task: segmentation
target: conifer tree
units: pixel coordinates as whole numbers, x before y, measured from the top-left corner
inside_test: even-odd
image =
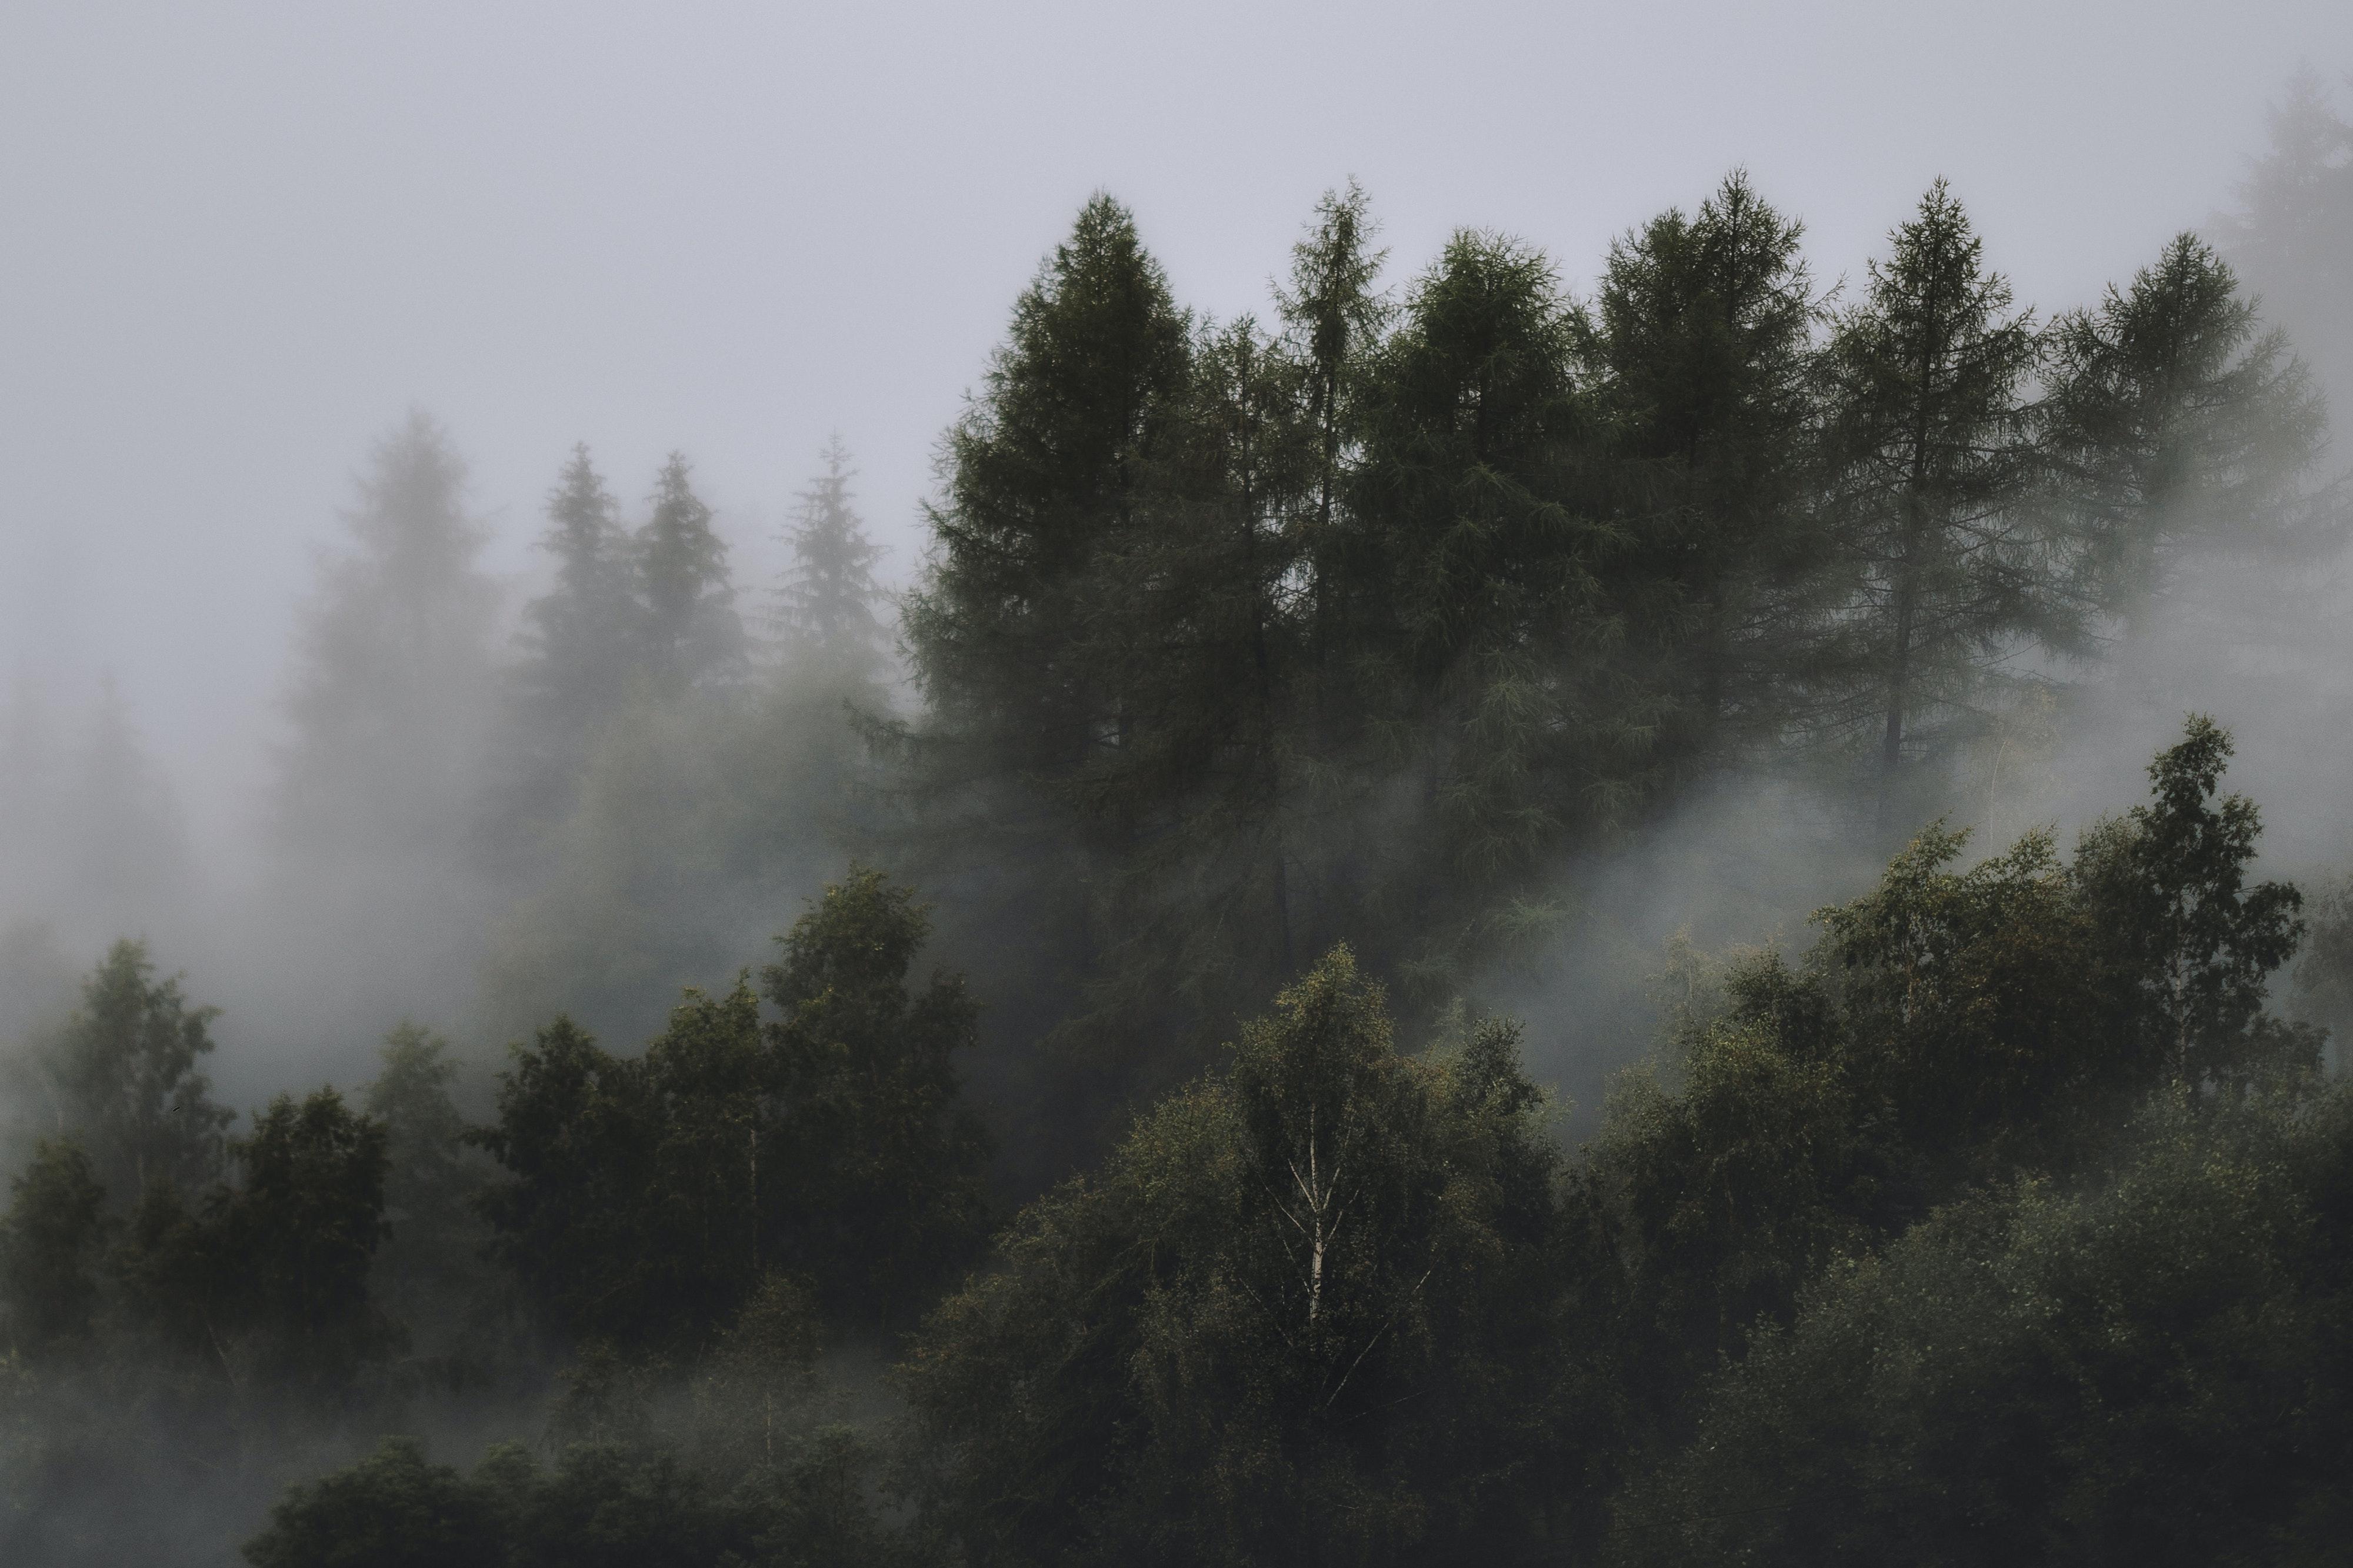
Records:
[[[1312,663],[1320,680],[1329,682],[1339,673],[1327,660],[1344,609],[1338,600],[1345,575],[1333,570],[1332,557],[1339,548],[1347,473],[1357,455],[1361,434],[1363,381],[1391,316],[1389,302],[1374,287],[1388,253],[1371,247],[1377,230],[1366,194],[1352,179],[1343,190],[1327,191],[1319,201],[1308,234],[1293,246],[1289,286],[1277,289],[1277,301],[1288,335],[1283,349],[1299,369],[1304,417],[1314,435],[1310,531],[1303,552],[1315,565],[1311,572]]]
[[[515,683],[516,759],[507,785],[516,793],[514,806],[526,822],[551,820],[567,806],[598,730],[623,700],[640,654],[638,612],[631,594],[631,542],[620,524],[618,505],[595,468],[586,446],[577,445],[547,500],[548,529],[540,542],[557,563],[554,588],[526,608],[529,645]]]
[[[848,450],[836,436],[823,453],[824,470],[800,496],[797,517],[785,536],[794,553],[791,575],[780,592],[778,618],[793,674],[839,692],[861,692],[879,683],[887,667],[890,635],[881,610],[890,596],[875,581],[872,571],[885,552],[869,537],[852,502],[851,480],[855,476]]]
[[[324,565],[319,592],[303,618],[298,668],[288,706],[296,734],[280,784],[280,841],[312,869],[384,854],[413,857],[453,852],[476,783],[474,773],[493,668],[491,642],[499,594],[477,564],[484,532],[464,510],[465,468],[438,426],[419,410],[375,449],[357,508],[345,515],[353,551]]]
[[[1674,728],[1661,744],[1678,762],[1721,762],[1727,739],[1768,736],[1788,721],[1820,614],[1826,543],[1811,489],[1818,405],[1813,332],[1822,309],[1799,247],[1803,227],[1764,203],[1743,171],[1734,171],[1692,217],[1672,209],[1613,244],[1583,343],[1612,461],[1616,510],[1631,535],[1632,567],[1662,591],[1643,610],[1648,637],[1659,645]]]
[[[1883,813],[1887,812],[1899,767],[1937,736],[1937,724],[1976,703],[1990,661],[2031,634],[2063,640],[2066,616],[2044,591],[2052,555],[2027,505],[2036,474],[2021,395],[2039,352],[2030,312],[2013,312],[2009,282],[1983,267],[1983,244],[1942,179],[1925,194],[1915,216],[1893,231],[1891,257],[1870,263],[1866,300],[1841,316],[1829,352],[1841,546],[1854,571],[1854,601],[1844,629],[1852,722],[1875,734]]]
[[[712,530],[712,510],[692,490],[690,468],[682,454],[673,452],[658,478],[651,515],[636,538],[637,591],[643,616],[646,658],[658,685],[675,692],[724,679],[733,674],[744,653],[742,628],[734,610],[724,545]]]
[[[2111,287],[2097,309],[2068,312],[2051,326],[2051,389],[2039,410],[2058,493],[2084,574],[2083,590],[2101,613],[2143,624],[2185,553],[2200,549],[2248,552],[2293,545],[2317,530],[2316,510],[2300,485],[2325,440],[2326,415],[2321,397],[2279,329],[2265,330],[2230,268],[2207,243],[2185,232],[2124,291]]]
[[[1010,333],[987,375],[985,388],[947,438],[946,499],[931,514],[940,554],[907,611],[906,630],[939,741],[955,754],[957,777],[1066,779],[1103,748],[1121,744],[1128,717],[1083,658],[1087,572],[1101,550],[1130,527],[1140,473],[1184,384],[1187,331],[1157,263],[1145,251],[1128,211],[1106,195],[1094,196],[1016,305]]]
[[[2289,331],[2333,402],[2340,408],[2353,405],[2353,130],[2319,74],[2306,67],[2293,76],[2268,114],[2270,145],[2239,188],[2239,210],[2221,217],[2217,226],[2230,261],[2257,296],[2268,319]]]
[[[1507,237],[1459,233],[1412,290],[1404,318],[1373,373],[1344,590],[1352,606],[1344,655],[1378,676],[1358,743],[1406,764],[1429,817],[1419,889],[1439,897],[1448,886],[1491,889],[1495,875],[1522,870],[1565,833],[1625,805],[1649,732],[1639,693],[1610,648],[1623,630],[1602,574],[1609,532],[1593,503],[1584,462],[1589,419],[1576,385],[1572,314],[1549,258]]]

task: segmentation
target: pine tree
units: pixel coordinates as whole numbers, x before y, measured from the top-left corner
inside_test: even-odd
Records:
[[[875,581],[872,571],[885,552],[869,537],[852,504],[851,480],[855,476],[847,449],[836,436],[821,457],[825,470],[800,494],[797,518],[785,537],[794,554],[791,576],[779,593],[778,622],[786,644],[788,667],[794,678],[844,693],[862,693],[879,685],[888,667],[890,634],[880,610],[890,597]]]
[[[1938,725],[1976,704],[1993,660],[2032,634],[2059,641],[2069,627],[2045,591],[2052,555],[2027,505],[2036,473],[2021,395],[2039,352],[2030,312],[2013,313],[2008,281],[1983,268],[1983,243],[1941,179],[1924,196],[1916,215],[1893,231],[1890,258],[1870,263],[1866,300],[1841,316],[1829,352],[1841,546],[1855,571],[1854,602],[1843,629],[1852,723],[1876,731],[1882,810],[1888,813],[1900,765],[1938,738]]]
[[[494,671],[491,643],[499,593],[477,565],[484,531],[463,510],[466,470],[439,427],[419,410],[375,449],[357,508],[344,516],[354,551],[324,565],[318,595],[304,616],[289,712],[296,731],[280,785],[280,841],[311,870],[383,855],[408,858],[455,853],[476,785],[474,770]]]
[[[947,498],[931,515],[939,555],[907,610],[906,630],[938,748],[955,756],[950,777],[1064,779],[1124,736],[1121,702],[1083,659],[1086,574],[1100,551],[1129,528],[1139,474],[1184,384],[1187,332],[1158,265],[1144,249],[1129,213],[1105,195],[1094,197],[1016,306],[1010,335],[988,371],[984,391],[947,437]]]
[[[650,517],[636,538],[636,571],[648,665],[660,689],[674,692],[728,679],[735,673],[744,654],[742,628],[734,610],[724,545],[712,530],[712,511],[693,491],[685,456],[673,452],[659,476]]]
[[[1340,678],[1336,661],[1330,658],[1337,622],[1347,614],[1339,594],[1345,578],[1331,559],[1340,547],[1348,470],[1360,453],[1363,383],[1391,317],[1390,302],[1374,289],[1388,253],[1371,247],[1377,230],[1367,196],[1352,179],[1344,190],[1327,191],[1319,202],[1308,234],[1294,245],[1289,285],[1277,290],[1277,302],[1287,331],[1283,351],[1299,368],[1307,421],[1314,436],[1314,481],[1303,554],[1311,563],[1311,662],[1319,683],[1319,702],[1345,701],[1337,691],[1325,692]]]
[[[1574,319],[1551,260],[1507,237],[1459,233],[1412,290],[1403,320],[1369,378],[1364,457],[1355,475],[1350,538],[1333,566],[1350,608],[1340,653],[1366,672],[1356,745],[1367,763],[1405,773],[1427,816],[1405,849],[1413,888],[1400,901],[1454,897],[1481,908],[1502,879],[1525,873],[1544,852],[1630,804],[1646,758],[1651,724],[1635,674],[1614,652],[1624,630],[1603,573],[1613,543],[1588,479],[1589,417],[1575,381]]]
[[[1616,510],[1632,539],[1631,570],[1657,590],[1642,628],[1658,644],[1672,728],[1660,745],[1680,765],[1722,763],[1732,742],[1770,737],[1789,721],[1819,615],[1827,546],[1812,489],[1818,404],[1814,330],[1823,310],[1799,248],[1803,228],[1761,200],[1743,171],[1733,172],[1692,217],[1673,209],[1613,244],[1583,342],[1612,460]]]
[[[2039,411],[2058,490],[2085,579],[2082,589],[2101,612],[2133,625],[2144,624],[2185,555],[2196,550],[2256,552],[2317,541],[2321,516],[2301,484],[2325,441],[2326,410],[2307,372],[2278,329],[2265,330],[2230,267],[2203,241],[2185,232],[2124,291],[2111,288],[2096,310],[2072,311],[2052,323],[2050,390]]]
[[[2216,226],[2231,261],[2260,300],[2266,317],[2289,331],[2337,407],[2353,406],[2353,310],[2345,303],[2353,294],[2353,127],[2337,109],[2320,75],[2307,68],[2295,74],[2268,114],[2270,145],[2239,189],[2239,208]]]
[[[556,560],[554,589],[526,608],[530,641],[514,685],[512,753],[507,784],[517,818],[505,826],[545,825],[567,809],[596,735],[624,699],[639,657],[638,610],[631,595],[631,542],[619,522],[618,505],[596,469],[585,444],[575,447],[546,503],[549,528],[540,542]]]

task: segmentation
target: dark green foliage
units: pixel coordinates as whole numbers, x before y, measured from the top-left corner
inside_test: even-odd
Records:
[[[157,981],[143,942],[117,942],[82,985],[82,1004],[38,1058],[57,1122],[81,1141],[100,1184],[126,1202],[155,1184],[191,1189],[210,1181],[220,1168],[223,1130],[235,1116],[210,1099],[210,1082],[197,1066],[215,1047],[208,1030],[217,1010],[187,1005],[177,975]]]
[[[1941,179],[1924,196],[1916,216],[1894,230],[1890,258],[1870,263],[1867,299],[1841,316],[1828,353],[1841,553],[1854,574],[1846,658],[1856,724],[1875,731],[1883,793],[1902,762],[1933,740],[1938,723],[1978,704],[1988,662],[2026,635],[2064,641],[2070,627],[2048,592],[2049,548],[2027,505],[2036,474],[2022,395],[2039,353],[2030,312],[2014,313],[2008,281],[1983,268],[1983,243]]]
[[[511,1179],[490,1186],[477,1200],[497,1235],[493,1248],[554,1322],[581,1334],[635,1331],[644,1311],[634,1293],[614,1289],[607,1271],[630,1274],[645,1261],[636,1210],[648,1183],[658,1109],[641,1089],[642,1065],[612,1058],[565,1017],[539,1031],[533,1047],[514,1047],[512,1068],[501,1078],[496,1122],[472,1135],[504,1167]]]
[[[892,886],[879,871],[852,867],[780,941],[781,958],[762,973],[765,994],[782,1016],[766,1031],[766,1052],[780,1105],[779,1160],[770,1178],[786,1216],[774,1264],[813,1279],[827,1300],[888,1316],[903,1313],[968,1258],[982,1232],[985,1210],[980,1177],[988,1146],[976,1121],[960,1100],[955,1055],[973,1044],[976,1014],[960,978],[937,975],[919,993],[910,994],[909,973],[929,931],[926,913],[909,889]]]
[[[273,1511],[270,1527],[246,1545],[245,1557],[258,1568],[417,1568],[481,1564],[514,1568],[873,1568],[914,1561],[877,1520],[864,1491],[868,1458],[846,1433],[830,1432],[801,1439],[791,1458],[725,1488],[667,1454],[641,1456],[611,1445],[575,1445],[546,1469],[517,1445],[493,1449],[470,1478],[428,1460],[414,1439],[390,1437],[359,1464],[294,1489]]]
[[[2245,871],[2255,856],[2261,816],[2243,795],[2214,796],[2232,744],[2228,734],[2201,715],[2192,715],[2182,742],[2150,763],[2154,801],[2092,831],[2079,853],[2077,873],[2116,966],[2126,978],[2131,991],[2116,1010],[2137,1035],[2139,1052],[2187,1083],[2240,1088],[2285,1073],[2307,1072],[2318,1058],[2316,1038],[2265,1014],[2269,975],[2296,952],[2304,934],[2299,890],[2278,881],[2249,886]]]
[[[384,1187],[387,1161],[385,1126],[348,1108],[333,1089],[321,1089],[300,1101],[282,1094],[257,1117],[251,1133],[229,1142],[237,1180],[216,1185],[192,1202],[172,1187],[151,1184],[133,1215],[121,1267],[132,1310],[165,1345],[237,1377],[245,1366],[275,1383],[322,1392],[333,1392],[396,1346],[399,1332],[379,1311],[368,1286],[374,1257],[385,1236]]]
[[[981,1218],[979,1173],[987,1147],[957,1099],[952,1054],[970,1043],[973,1013],[958,981],[942,978],[911,997],[905,979],[926,928],[911,894],[857,869],[783,937],[784,957],[765,977],[780,1018],[765,1026],[747,985],[717,998],[691,990],[641,1059],[612,1058],[565,1019],[544,1029],[501,1079],[498,1122],[474,1135],[509,1173],[480,1199],[501,1258],[515,1269],[554,1326],[571,1335],[694,1349],[728,1320],[771,1268],[807,1270],[830,1301],[885,1313],[902,1310],[971,1248]]]
[[[1541,1130],[1540,1098],[1520,1075],[1507,1029],[1428,1058],[1396,1054],[1381,997],[1342,950],[1282,995],[1272,1016],[1247,1027],[1229,1068],[1170,1098],[1144,1118],[1098,1176],[1074,1182],[1026,1211],[1001,1240],[997,1265],[945,1302],[929,1322],[905,1374],[930,1452],[943,1468],[932,1508],[976,1562],[1443,1562],[1523,1531],[1546,1471],[1553,1155]]]
[[[2147,1114],[2115,1178],[2080,1193],[2030,1181],[1944,1210],[1886,1249],[1832,1267],[1809,1294],[1793,1328],[1771,1333],[1712,1393],[1696,1439],[1623,1504],[1612,1556],[1625,1563],[2241,1563],[2325,1561],[2341,1550],[2353,1437],[2346,1171],[2353,1168],[2353,1120],[2340,1092],[2309,1112],[2274,1102],[2215,1121],[2176,1096]]]
[[[1661,742],[1672,756],[1704,766],[1726,761],[1733,742],[1769,738],[1790,719],[1790,689],[1810,673],[1812,637],[1820,633],[1829,546],[1817,500],[1820,395],[1813,330],[1823,311],[1799,248],[1803,227],[1773,210],[1737,170],[1690,216],[1672,209],[1612,246],[1583,345],[1614,466],[1613,482],[1641,575],[1657,581],[1665,597],[1642,608],[1662,658],[1672,663],[1672,732]]]
[[[13,1179],[11,1205],[0,1226],[0,1308],[12,1352],[29,1358],[87,1341],[100,1303],[105,1250],[114,1226],[106,1208],[106,1191],[96,1179],[90,1162],[77,1142],[42,1140],[24,1172]]]
[[[1486,879],[1520,868],[1596,810],[1617,803],[1641,750],[1640,697],[1629,691],[1610,646],[1620,630],[1599,576],[1609,533],[1582,494],[1577,457],[1587,418],[1573,381],[1574,321],[1551,260],[1500,236],[1462,233],[1413,288],[1397,333],[1381,350],[1366,393],[1365,457],[1356,479],[1358,523],[1345,566],[1350,597],[1371,613],[1353,629],[1354,654],[1384,670],[1386,718],[1413,748],[1402,761],[1422,805],[1432,812],[1443,872]]]
[[[942,553],[923,588],[910,600],[906,631],[924,692],[960,775],[1062,777],[1118,738],[1119,700],[1081,658],[1084,574],[1099,548],[1126,527],[1137,479],[1187,374],[1187,331],[1157,264],[1143,248],[1130,214],[1107,196],[1096,196],[1016,305],[1009,339],[990,367],[983,394],[948,437],[948,498],[933,520]]]
[[[386,1130],[381,1121],[350,1110],[333,1089],[322,1089],[299,1101],[281,1094],[256,1119],[251,1133],[230,1143],[240,1178],[234,1194],[214,1217],[224,1232],[219,1247],[249,1325],[282,1346],[295,1360],[320,1360],[332,1368],[379,1352],[387,1331],[374,1309],[367,1288],[372,1259],[385,1234],[384,1189],[388,1163]]]
[[[499,1535],[491,1487],[470,1484],[452,1468],[429,1463],[415,1439],[393,1437],[360,1463],[307,1484],[297,1484],[272,1510],[272,1527],[246,1546],[245,1558],[258,1568],[501,1568],[511,1559]]]
[[[2101,1156],[2102,1129],[2157,1090],[2300,1082],[2315,1058],[2312,1037],[2262,1015],[2263,978],[2295,949],[2294,889],[2243,885],[2254,852],[2253,808],[2237,797],[2213,798],[2227,738],[2194,719],[2183,742],[2152,764],[2155,802],[2091,831],[2068,866],[2040,834],[1968,870],[1953,870],[1962,837],[1931,830],[1897,857],[1874,893],[1818,916],[1824,935],[1801,969],[1766,954],[1731,973],[1725,1014],[1691,1033],[1670,1089],[1654,1072],[1629,1076],[1580,1182],[1580,1198],[1616,1295],[1609,1334],[1621,1408],[1667,1434],[1713,1367],[1741,1355],[1759,1326],[1787,1321],[1805,1286],[1836,1256],[1878,1246],[1978,1184],[2025,1171],[2072,1176]]]

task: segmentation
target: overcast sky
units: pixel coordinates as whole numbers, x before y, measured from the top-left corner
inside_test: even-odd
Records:
[[[1222,315],[1256,308],[1319,192],[1354,174],[1376,200],[1398,278],[1419,268],[1454,226],[1502,227],[1546,247],[1581,287],[1611,236],[1746,163],[1767,195],[1806,220],[1818,272],[1855,274],[1934,175],[1948,176],[2027,300],[2075,304],[2216,209],[2262,138],[2263,104],[2301,60],[2336,78],[2353,64],[2353,5],[2338,0],[2108,5],[922,5],[129,4],[9,0],[0,9],[0,656],[77,698],[110,666],[204,819],[220,817],[260,768],[290,616],[367,446],[415,402],[444,419],[470,459],[499,572],[530,572],[541,499],[571,442],[585,439],[633,502],[669,447],[686,449],[731,533],[770,530],[835,429],[860,460],[864,510],[902,575],[914,559],[932,447],[1000,335],[1011,300],[1092,189],[1129,202],[1185,303]]]

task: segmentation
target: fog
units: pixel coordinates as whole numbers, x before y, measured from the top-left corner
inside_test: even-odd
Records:
[[[1491,1013],[1520,1019],[1525,1070],[1555,1096],[1564,1147],[1593,1134],[1620,1069],[1659,1053],[1694,952],[1806,951],[1811,911],[1868,889],[1909,832],[1934,817],[1972,831],[1971,858],[2045,826],[2062,847],[2146,795],[2148,760],[2210,712],[2237,741],[2230,781],[2264,813],[2259,871],[2324,895],[2353,877],[2353,440],[2352,231],[2290,237],[2266,185],[2295,105],[2353,121],[2353,9],[2321,0],[2133,5],[1086,6],[15,4],[0,14],[0,1154],[12,1176],[66,1115],[33,1061],[112,942],[132,936],[216,1018],[203,1069],[243,1136],[270,1096],[332,1082],[359,1101],[396,1026],[444,1035],[455,1108],[486,1126],[506,1048],[567,1013],[625,1058],[659,1033],[682,984],[720,994],[751,973],[772,1031],[802,1003],[774,942],[860,861],[935,901],[925,954],[971,975],[968,1098],[997,1149],[963,1215],[1006,1215],[1103,1152],[1320,952],[1345,940],[1389,990],[1409,1045]],[[1366,194],[1393,312],[1465,228],[1508,236],[1550,259],[1565,299],[1594,310],[1611,249],[1670,206],[1693,214],[1735,169],[1801,235],[1823,334],[1941,178],[2037,328],[2126,286],[2185,230],[2208,238],[2334,410],[2293,482],[2300,543],[2186,551],[2146,604],[2041,639],[2023,616],[1985,643],[1966,718],[1904,795],[1865,778],[1875,738],[1852,713],[1643,773],[1638,806],[1577,817],[1482,888],[1415,838],[1443,769],[1216,736],[1172,821],[1036,826],[1034,758],[959,772],[940,624],[899,623],[903,595],[944,582],[965,441],[997,409],[1011,311],[1093,196],[1116,197],[1190,322],[1283,324],[1294,245],[1352,180]],[[578,1430],[602,1329],[548,1330],[484,1261],[485,1221],[450,1199],[447,1257],[385,1253],[374,1289],[412,1315],[392,1394],[237,1426],[246,1467],[156,1483],[153,1540],[191,1531],[188,1562],[225,1562],[284,1485],[363,1453],[380,1429],[438,1433],[453,1452]],[[874,1443],[903,1409],[879,1373],[922,1304],[842,1297],[807,1263],[786,1362]],[[751,1308],[637,1369],[677,1443],[721,1443],[694,1380],[750,1343]],[[59,1561],[100,1560],[117,1493],[93,1482],[19,1538]],[[573,613],[636,595],[659,626],[595,668]],[[14,1433],[69,1425],[77,1384],[0,1405],[0,1484]],[[185,1447],[187,1410],[131,1403],[133,1449]],[[1373,689],[1379,648],[1298,703],[1317,716]],[[417,652],[399,689],[367,686],[369,637]],[[565,485],[600,543],[554,549]],[[2332,1017],[2286,966],[2271,989],[2289,1013]],[[675,545],[684,588],[668,622],[651,563]],[[1271,864],[1281,962],[1258,907],[1253,856]],[[417,517],[441,531],[433,553],[397,542]],[[588,707],[546,673],[575,655]],[[463,605],[428,625],[372,605]],[[1133,582],[1184,575],[1145,552]],[[213,1339],[228,1385],[254,1373]]]

